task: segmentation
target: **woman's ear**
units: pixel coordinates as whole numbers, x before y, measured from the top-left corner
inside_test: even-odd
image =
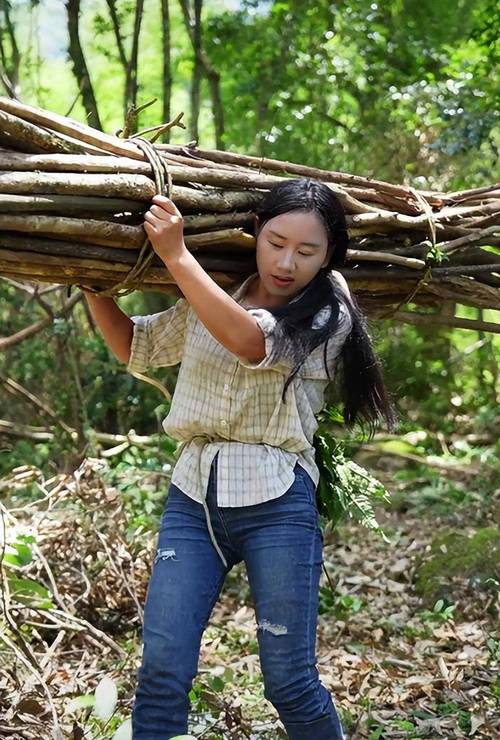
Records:
[[[325,258],[321,266],[321,269],[327,267],[331,259],[333,252],[333,247],[329,246],[327,249],[327,253]]]

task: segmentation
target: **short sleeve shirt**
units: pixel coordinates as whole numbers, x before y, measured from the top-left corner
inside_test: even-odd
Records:
[[[282,397],[284,383],[293,366],[286,354],[278,359],[273,359],[274,342],[278,326],[275,317],[264,308],[246,308],[255,318],[265,337],[266,354],[262,361],[253,363],[230,352],[209,332],[185,298],[180,298],[170,309],[151,315],[131,317],[135,325],[127,371],[144,373],[150,368],[181,364],[169,412],[162,423],[164,432],[181,443],[176,452],[176,461],[171,482],[194,500],[205,501],[212,462],[217,453],[217,501],[219,506],[247,506],[275,498],[285,493],[294,481],[294,467],[298,461],[317,486],[319,479],[313,437],[318,427],[316,415],[324,406],[324,391],[330,381],[324,365],[324,342],[311,352],[288,387],[283,402]],[[353,322],[348,309],[341,301],[338,328],[327,344],[327,363],[331,373]],[[253,273],[230,295],[243,306],[246,291],[258,273]]]

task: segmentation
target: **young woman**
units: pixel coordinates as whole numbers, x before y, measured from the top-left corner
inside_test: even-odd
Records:
[[[265,696],[275,707],[291,740],[341,740],[345,735],[331,696],[318,677],[315,650],[323,540],[315,498],[319,475],[312,441],[327,386],[335,381],[337,366],[342,365],[342,389],[346,424],[363,419],[372,427],[381,419],[392,429],[394,418],[363,316],[343,277],[334,268],[344,263],[348,240],[344,212],[330,187],[310,179],[289,179],[277,184],[265,197],[255,216],[256,268],[231,295],[217,285],[188,251],[183,240],[183,218],[171,199],[156,195],[143,223],[150,240],[184,295],[168,310],[148,316],[126,317],[111,299],[87,294],[93,314],[112,351],[127,364],[129,372],[181,363],[169,414],[162,424],[167,433],[181,442],[166,501],[145,609],[143,656],[133,713],[134,740],[165,740],[188,731],[189,692],[197,671],[202,636],[227,574],[234,565],[244,560],[256,613],[256,627]]]

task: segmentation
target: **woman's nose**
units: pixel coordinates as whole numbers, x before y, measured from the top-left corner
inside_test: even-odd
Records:
[[[285,271],[293,271],[295,266],[295,255],[292,250],[288,251],[289,250],[282,249],[279,254],[278,263],[279,268]]]

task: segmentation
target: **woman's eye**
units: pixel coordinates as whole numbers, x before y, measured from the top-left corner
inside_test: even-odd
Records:
[[[271,245],[272,246],[279,249],[283,248],[283,245],[278,245],[271,242],[269,242]],[[312,256],[312,253],[307,253],[301,252],[299,251],[298,253],[303,256]]]

